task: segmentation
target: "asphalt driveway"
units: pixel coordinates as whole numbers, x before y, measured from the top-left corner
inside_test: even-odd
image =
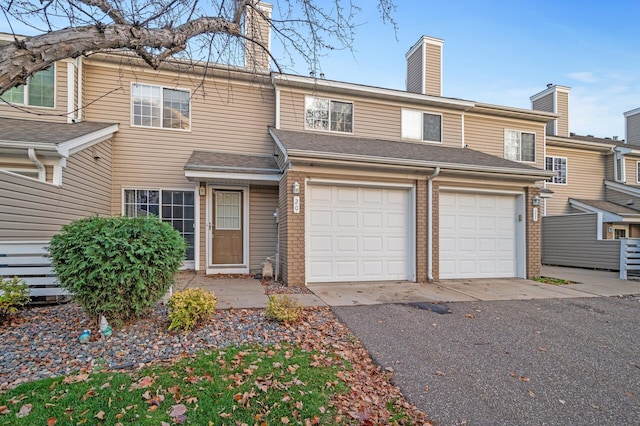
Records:
[[[394,371],[394,383],[400,387],[407,399],[423,410],[438,425],[576,425],[597,424],[640,425],[640,302],[638,298],[600,297],[517,301],[459,302],[448,304],[452,313],[442,315],[407,305],[397,304],[333,307],[334,311],[362,341],[379,364]]]

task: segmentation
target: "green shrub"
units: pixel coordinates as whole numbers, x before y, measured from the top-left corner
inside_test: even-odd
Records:
[[[214,293],[200,288],[192,288],[173,294],[167,302],[169,308],[170,330],[177,329],[189,330],[201,322],[205,320],[214,312],[217,305],[217,299]]]
[[[91,217],[75,221],[63,227],[61,232],[52,238],[49,248],[52,263],[61,286],[73,293],[73,297],[83,308],[88,315],[97,318],[102,314],[118,328],[123,322],[141,316],[144,311],[158,301],[168,290],[173,283],[173,277],[180,267],[185,255],[186,242],[170,224],[162,222],[155,217]]]
[[[30,294],[28,285],[23,280],[16,277],[4,280],[0,276],[0,324],[3,324],[9,317],[17,312],[19,308],[30,302]]]
[[[296,322],[302,313],[302,307],[294,300],[285,295],[273,295],[269,297],[266,311],[266,315],[268,318],[272,318],[282,322]]]

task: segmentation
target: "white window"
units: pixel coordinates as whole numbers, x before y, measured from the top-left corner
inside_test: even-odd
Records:
[[[412,110],[402,109],[401,127],[402,127],[401,133],[403,139],[419,140],[433,142],[442,142],[442,117],[440,114],[426,113]]]
[[[505,158],[509,160],[524,162],[535,162],[535,134],[513,130],[505,130]]]
[[[132,124],[136,126],[166,128],[187,130],[190,129],[190,92],[186,90],[173,89],[134,83],[132,86]]]
[[[53,65],[46,69],[35,73],[28,80],[27,84],[18,86],[11,89],[2,94],[1,98],[9,103],[26,105],[30,106],[47,107],[54,108],[55,90],[55,66]]]
[[[353,133],[353,103],[322,98],[307,96],[305,99],[305,129],[349,133]]]
[[[183,237],[187,241],[186,260],[194,260],[195,230],[195,215],[194,211],[195,195],[194,191],[172,190],[134,189],[126,189],[124,192],[124,214],[129,217],[134,217],[154,215],[159,217],[162,221],[170,223]]]
[[[241,193],[239,192],[216,191],[216,217],[215,228],[219,230],[241,230]]]
[[[615,151],[614,156],[614,181],[623,183],[626,181],[625,160],[624,156],[621,152]]]
[[[560,184],[567,184],[567,159],[563,157],[545,157],[545,170],[555,172],[555,175],[546,180],[551,183]]]

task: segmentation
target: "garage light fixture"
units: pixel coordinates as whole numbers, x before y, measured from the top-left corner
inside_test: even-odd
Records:
[[[292,186],[292,190],[293,194],[299,194],[300,192],[300,183],[296,181],[297,182],[294,182]]]

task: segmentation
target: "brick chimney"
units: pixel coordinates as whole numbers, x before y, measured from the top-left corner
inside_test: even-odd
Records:
[[[267,51],[270,51],[270,44],[271,38],[270,34],[271,28],[270,24],[262,15],[271,18],[272,8],[271,4],[259,1],[254,6],[256,10],[250,7],[246,8],[244,24],[244,31],[247,38],[245,41],[245,67],[253,70],[270,71],[270,57]]]
[[[627,144],[640,145],[640,108],[635,109],[624,113],[625,121],[625,140]]]
[[[546,134],[551,136],[570,137],[569,128],[569,97],[570,87],[548,84],[546,89],[530,97],[533,110],[545,111],[559,114],[558,118],[547,123],[546,130]]]
[[[406,54],[407,66],[407,76],[406,83],[408,92],[437,96],[442,96],[442,49],[444,40],[426,36],[422,36]]]

